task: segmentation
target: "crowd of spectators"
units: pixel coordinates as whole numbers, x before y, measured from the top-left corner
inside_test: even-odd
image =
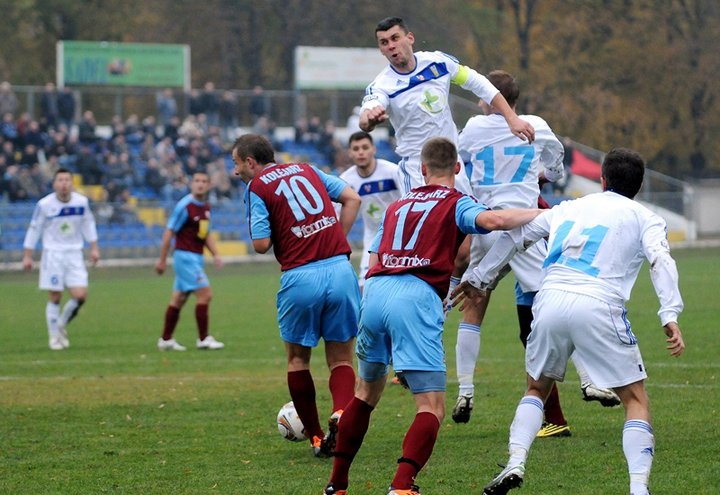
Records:
[[[229,174],[225,148],[231,136],[229,130],[237,127],[237,102],[231,92],[224,92],[219,97],[212,83],[207,83],[203,91],[195,91],[190,100],[190,113],[182,120],[172,90],[164,90],[157,96],[157,116],[147,116],[141,120],[136,114],[123,119],[116,116],[110,121],[110,134],[98,132],[98,125],[92,110],[84,110],[78,123],[73,122],[76,109],[72,90],[66,88],[58,92],[52,83],[47,84],[40,98],[40,118],[35,120],[27,113],[18,114],[19,102],[9,82],[2,82],[0,89],[0,201],[36,201],[51,191],[52,176],[59,167],[68,168],[82,179],[82,186],[103,186],[101,200],[123,204],[130,195],[144,199],[155,199],[170,203],[175,202],[188,192],[188,177],[196,170],[208,171],[212,181],[212,201],[220,201],[238,196],[239,180]]]
[[[75,123],[77,109],[73,91],[67,87],[58,91],[52,83],[47,83],[39,99],[40,117],[36,120],[28,113],[19,113],[20,105],[10,83],[4,81],[0,87],[0,202],[36,201],[51,191],[52,176],[60,166],[69,169],[82,179],[82,186],[102,186],[102,197],[93,199],[123,204],[131,197],[173,203],[188,192],[188,177],[195,171],[202,170],[209,173],[212,183],[211,200],[217,202],[240,197],[240,181],[230,173],[232,165],[228,160],[226,149],[236,135],[240,111],[238,99],[232,91],[218,91],[212,82],[190,92],[182,111],[172,89],[165,89],[156,95],[156,114],[141,118],[132,114],[125,119],[115,116],[109,124],[109,132],[100,132],[92,110],[84,109],[81,118]],[[296,122],[294,144],[311,147],[323,157],[326,170],[338,172],[350,165],[345,149],[336,137],[335,124],[330,119],[324,123],[318,116]],[[284,145],[275,139],[276,127],[268,115],[269,101],[261,86],[256,86],[245,110],[252,116],[252,132],[266,135],[280,152]]]

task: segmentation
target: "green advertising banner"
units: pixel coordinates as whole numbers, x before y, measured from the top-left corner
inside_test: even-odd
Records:
[[[57,86],[72,85],[107,85],[149,87],[181,87],[189,90],[190,82],[190,50],[189,45],[78,41],[59,41],[57,45]]]

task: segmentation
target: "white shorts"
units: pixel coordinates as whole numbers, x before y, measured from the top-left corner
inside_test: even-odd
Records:
[[[66,288],[79,288],[88,286],[88,274],[82,250],[61,251],[57,250],[43,250],[41,260],[40,269],[39,286],[40,290],[62,291]]]
[[[537,292],[540,288],[543,276],[543,264],[547,254],[547,246],[545,240],[540,240],[523,253],[518,253],[510,260],[509,265],[513,272],[523,292]],[[476,267],[501,234],[501,231],[495,231],[480,235],[473,235],[471,239],[470,264],[469,269]],[[499,280],[507,274],[507,270],[501,271]]]
[[[608,388],[623,386],[645,379],[647,375],[635,336],[632,332],[624,307],[612,305],[590,296],[556,289],[543,289],[536,295],[533,306],[534,318],[526,349],[526,372],[536,380],[543,375],[563,382],[568,360],[574,352],[574,357],[586,370],[592,381],[599,387]]]
[[[398,165],[400,169],[400,184],[401,194],[403,195],[410,191],[411,189],[425,185],[425,181],[421,171],[421,159],[419,155],[408,157],[403,157],[400,161]],[[460,171],[455,177],[455,188],[459,191],[468,195],[472,195],[472,190],[462,161],[459,156],[457,159],[461,164]]]

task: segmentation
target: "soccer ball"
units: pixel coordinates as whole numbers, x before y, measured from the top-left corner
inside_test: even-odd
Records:
[[[303,441],[307,439],[304,426],[301,421],[297,413],[293,402],[291,401],[282,406],[277,416],[277,424],[280,435],[284,438],[291,441],[298,442]]]

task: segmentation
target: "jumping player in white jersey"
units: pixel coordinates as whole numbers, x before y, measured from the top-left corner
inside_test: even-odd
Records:
[[[77,314],[87,297],[88,275],[83,256],[83,245],[86,240],[90,246],[90,260],[94,267],[100,258],[95,221],[86,197],[72,190],[73,182],[72,174],[69,170],[61,168],[55,172],[53,183],[54,192],[41,199],[36,206],[24,242],[23,268],[29,272],[33,266],[33,252],[37,243],[41,238],[43,248],[40,268],[39,289],[48,291],[48,302],[46,306],[46,319],[49,337],[49,346],[51,350],[61,350],[70,346],[66,326]],[[71,298],[61,309],[60,305],[63,292],[67,286]]]
[[[363,254],[360,265],[358,279],[361,289],[364,284],[365,276],[368,270],[370,254],[369,249],[375,237],[383,215],[388,205],[400,197],[400,185],[399,170],[397,165],[386,160],[376,158],[376,148],[371,135],[363,131],[359,131],[352,134],[349,138],[348,152],[354,165],[344,172],[340,176],[347,184],[361,196],[361,211],[363,222]]]
[[[400,17],[389,17],[379,22],[374,32],[380,50],[390,63],[367,88],[363,101],[360,119],[360,129],[370,132],[379,124],[389,119],[396,132],[397,152],[402,158],[399,164],[402,178],[403,194],[412,188],[424,185],[421,169],[420,154],[423,144],[431,137],[445,137],[457,145],[457,129],[452,117],[449,101],[451,83],[456,84],[495,106],[507,121],[512,132],[522,139],[532,142],[535,134],[532,125],[518,117],[495,87],[483,76],[451,56],[441,52],[413,52],[414,37]],[[469,194],[470,190],[465,173],[462,169],[456,179],[456,187],[461,191]]]
[[[518,406],[510,429],[509,460],[502,472],[485,487],[484,495],[504,494],[522,484],[528,451],[542,424],[543,404],[555,381],[564,379],[567,362],[571,354],[583,365],[594,382],[600,386],[614,388],[626,410],[622,439],[623,450],[628,464],[631,495],[648,495],[648,483],[654,452],[654,438],[644,381],[647,376],[636,338],[632,331],[625,306],[644,260],[650,262],[650,275],[660,303],[659,318],[666,336],[667,348],[672,356],[682,355],[685,345],[677,320],[683,308],[676,265],[670,254],[665,220],[633,200],[642,185],[645,165],[641,155],[627,149],[614,149],[607,154],[602,165],[601,183],[604,192],[565,202],[543,213],[527,225],[502,235],[480,264],[455,292],[461,300],[460,293],[473,298],[497,277],[499,269],[507,263],[514,253],[549,235],[549,252],[544,264],[546,273],[533,305],[534,319],[526,350],[528,389]]]
[[[564,176],[563,160],[564,148],[544,119],[534,115],[521,115],[522,119],[531,123],[535,131],[535,140],[531,143],[523,142],[512,133],[505,120],[494,107],[481,100],[479,105],[484,114],[470,118],[459,137],[459,153],[465,163],[474,196],[481,202],[496,210],[500,209],[538,207],[539,181],[555,182]],[[459,394],[451,416],[456,423],[468,423],[474,404],[474,389],[473,378],[480,347],[481,326],[490,296],[488,292],[476,305],[467,303],[463,309],[463,319],[459,326],[456,348],[456,363],[459,386]],[[509,263],[519,286],[517,306],[521,342],[525,346],[533,318],[531,308],[533,297],[539,289],[542,276],[542,266],[548,250],[543,240],[514,258]],[[570,431],[560,405],[557,389],[555,386],[545,405],[546,423],[539,436],[570,436]],[[514,111],[521,91],[514,77],[505,71],[497,70],[488,74],[488,79],[500,92]],[[488,235],[472,237],[470,267],[475,267],[497,239],[501,232],[494,232]],[[582,380],[585,393],[595,391],[586,378]],[[603,391],[605,396],[615,396],[611,391]]]

